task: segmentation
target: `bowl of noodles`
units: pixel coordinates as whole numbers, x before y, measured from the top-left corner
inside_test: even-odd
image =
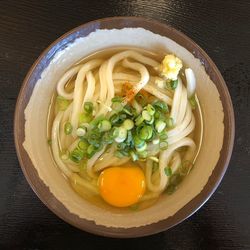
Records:
[[[136,237],[153,234],[167,229],[179,223],[191,215],[205,203],[218,186],[227,168],[232,151],[234,136],[234,116],[231,100],[225,83],[216,66],[204,51],[185,35],[166,25],[145,18],[127,17],[113,17],[94,21],[78,27],[62,36],[44,51],[31,68],[25,79],[17,101],[14,126],[15,140],[18,157],[23,171],[29,183],[38,196],[54,213],[67,222],[83,230],[100,235],[115,237]]]

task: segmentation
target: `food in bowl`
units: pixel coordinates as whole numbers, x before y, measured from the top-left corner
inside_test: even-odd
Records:
[[[56,164],[76,192],[84,198],[98,205],[105,202],[114,207],[143,209],[153,204],[162,193],[172,194],[184,177],[191,171],[198,153],[202,137],[202,126],[195,127],[196,119],[201,125],[202,115],[195,92],[196,86],[196,80],[193,70],[183,64],[182,60],[172,53],[160,54],[137,48],[110,48],[95,53],[82,59],[67,70],[57,82],[56,91],[52,98],[48,118],[48,134],[49,146]]]
[[[84,230],[98,234],[117,237],[136,237],[151,234],[165,230],[181,222],[202,206],[214,191],[219,183],[226,169],[231,154],[234,129],[232,107],[226,86],[218,70],[211,60],[202,49],[184,35],[170,27],[144,18],[123,17],[99,20],[83,25],[71,31],[53,43],[36,61],[26,77],[18,99],[15,116],[15,139],[18,156],[24,173],[28,181],[39,197],[55,214],[69,223]],[[137,203],[122,200],[124,207],[117,207],[110,204],[102,198],[98,184],[96,195],[70,181],[55,163],[51,149],[48,145],[48,138],[50,144],[52,124],[55,117],[55,107],[58,103],[67,106],[71,101],[57,96],[56,88],[58,82],[67,71],[79,64],[83,64],[93,59],[106,59],[125,50],[132,50],[156,61],[160,65],[166,55],[173,55],[181,60],[183,66],[179,74],[186,88],[186,81],[185,68],[191,68],[194,73],[196,80],[195,94],[196,108],[191,110],[195,120],[195,128],[188,137],[192,139],[197,146],[192,160],[187,162],[187,166],[192,166],[192,171],[183,178],[176,178],[176,185],[181,179],[181,184],[176,186],[171,190],[165,191],[151,199],[144,200],[149,192],[146,184],[144,193]],[[143,175],[133,173],[132,175],[146,180],[145,171],[145,162],[141,158],[134,162],[130,159],[128,166],[111,166],[107,170],[115,168],[115,173],[107,171],[102,175],[99,171],[95,183],[103,176],[109,185],[114,185],[110,181],[121,170],[133,167],[141,168]],[[151,76],[163,77],[158,71],[145,65]],[[132,74],[135,82],[131,81],[132,85],[139,82],[141,78],[138,72],[135,80],[134,71],[129,70],[123,73]],[[59,159],[70,160],[70,150],[65,149]],[[122,88],[124,84],[124,78],[114,80]],[[71,93],[70,79],[65,88],[66,92]],[[156,82],[156,88],[162,88],[162,82]],[[80,173],[69,170],[76,176],[81,177]],[[182,155],[186,146],[177,151]],[[147,102],[152,106],[151,98],[146,98]],[[79,165],[72,162],[73,169]],[[140,188],[137,194],[141,194],[144,190]],[[129,62],[134,62],[134,58],[128,58]],[[147,144],[147,150],[150,142],[144,140]],[[171,105],[167,106],[171,112]],[[115,96],[124,96],[116,93]],[[94,78],[96,72],[92,71]],[[108,121],[110,117],[104,116]],[[120,202],[117,197],[116,204]],[[173,191],[172,195],[166,195]],[[138,151],[134,148],[137,156]]]

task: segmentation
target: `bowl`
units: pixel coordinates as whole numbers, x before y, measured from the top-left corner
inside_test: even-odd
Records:
[[[217,188],[228,166],[232,151],[234,138],[234,113],[229,93],[225,83],[217,67],[205,52],[194,42],[182,33],[167,25],[141,17],[113,17],[93,21],[82,25],[70,31],[55,41],[43,52],[30,69],[24,81],[17,101],[14,122],[14,132],[17,155],[23,172],[31,187],[43,203],[54,213],[65,221],[85,231],[104,236],[125,238],[132,237],[138,237],[157,233],[170,228],[186,219],[201,207],[209,198]],[[189,66],[194,70],[197,78],[197,91],[204,123],[202,144],[194,168],[184,181],[179,189],[172,196],[164,196],[151,207],[137,212],[125,213],[98,207],[79,197],[70,187],[67,181],[55,166],[47,145],[46,128],[47,117],[50,101],[56,82],[66,68],[75,63],[81,58],[102,49],[115,46],[133,46],[156,51],[169,51],[176,54]]]

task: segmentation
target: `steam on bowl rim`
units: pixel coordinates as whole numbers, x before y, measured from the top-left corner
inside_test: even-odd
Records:
[[[169,26],[156,21],[140,17],[111,17],[97,20],[84,24],[68,32],[59,38],[48,47],[39,57],[32,66],[24,80],[17,100],[14,119],[14,130],[15,144],[18,158],[23,172],[28,182],[41,201],[55,214],[68,223],[88,232],[104,236],[121,238],[138,237],[154,234],[170,228],[178,224],[190,216],[195,212],[207,201],[217,188],[227,169],[232,152],[234,139],[235,129],[234,112],[230,96],[226,85],[219,71],[216,66],[206,53],[193,41],[184,34]],[[207,73],[215,84],[219,92],[224,112],[224,133],[223,146],[221,151],[219,160],[213,172],[203,190],[193,199],[182,208],[173,216],[159,222],[140,227],[128,228],[115,228],[96,225],[94,222],[83,219],[69,212],[59,200],[50,192],[48,188],[39,177],[37,172],[22,144],[24,140],[24,127],[25,121],[24,112],[34,87],[42,72],[48,65],[57,52],[64,49],[78,38],[86,36],[90,33],[98,29],[120,29],[126,27],[141,27],[163,36],[169,37],[177,43],[184,47],[203,63]]]

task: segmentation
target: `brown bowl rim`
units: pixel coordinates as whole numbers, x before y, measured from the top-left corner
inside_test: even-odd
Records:
[[[31,67],[28,72],[24,80],[17,99],[14,118],[14,135],[16,151],[23,173],[32,189],[43,203],[56,215],[68,223],[82,230],[95,234],[103,236],[119,238],[131,238],[144,236],[154,234],[168,229],[178,224],[193,214],[207,201],[217,188],[223,177],[228,166],[231,156],[233,148],[235,131],[235,123],[233,107],[229,92],[225,82],[217,67],[211,59],[196,43],[181,32],[167,25],[151,19],[142,17],[110,17],[96,20],[86,23],[75,28],[66,33],[53,42],[50,46],[45,49]],[[107,227],[100,225],[96,225],[93,221],[89,221],[81,218],[69,212],[60,201],[59,202],[39,177],[36,170],[23,147],[24,135],[24,111],[27,104],[32,93],[34,85],[32,86],[30,82],[31,77],[34,71],[40,64],[42,59],[49,56],[48,61],[49,62],[57,50],[53,54],[47,55],[60,42],[67,40],[72,35],[82,32],[86,32],[85,36],[99,28],[115,28],[120,29],[125,27],[141,27],[149,30],[153,32],[170,38],[188,50],[204,64],[206,71],[215,84],[220,94],[224,112],[224,127],[225,125],[223,144],[219,160],[211,176],[202,191],[174,215],[164,220],[145,226],[129,228],[121,228]]]

